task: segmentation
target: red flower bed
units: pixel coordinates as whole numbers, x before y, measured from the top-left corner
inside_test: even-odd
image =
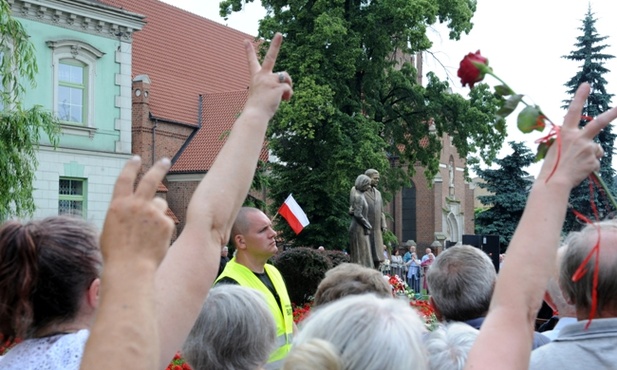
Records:
[[[298,306],[294,304],[292,304],[293,310],[293,317],[294,323],[298,324],[300,322],[308,315],[313,304],[309,303],[305,303],[304,305],[300,306]]]
[[[181,352],[177,352],[172,360],[166,369],[167,370],[192,370],[192,369],[188,363],[183,359],[180,353]]]

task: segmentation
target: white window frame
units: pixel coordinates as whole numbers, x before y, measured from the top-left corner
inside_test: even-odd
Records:
[[[96,63],[105,53],[91,45],[78,40],[60,40],[56,41],[47,41],[47,44],[52,50],[53,84],[53,111],[58,117],[59,94],[58,90],[59,86],[59,65],[61,60],[66,59],[71,59],[79,61],[85,65],[87,78],[85,91],[86,99],[83,107],[86,111],[83,123],[62,121],[64,129],[67,126],[81,126],[92,129],[96,129],[95,114],[95,89]]]

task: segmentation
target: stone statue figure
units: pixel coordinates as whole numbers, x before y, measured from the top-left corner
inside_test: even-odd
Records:
[[[349,228],[350,242],[350,256],[352,262],[368,267],[373,267],[373,261],[369,238],[372,227],[367,219],[369,208],[365,195],[371,186],[371,179],[365,175],[361,175],[356,178],[354,189],[352,188],[350,196],[350,212],[352,215],[352,221]]]
[[[383,232],[387,231],[387,226],[384,213],[383,212],[383,202],[381,194],[377,187],[380,178],[378,170],[373,169],[369,169],[365,171],[365,175],[371,179],[371,186],[365,193],[365,197],[368,204],[368,221],[372,226],[372,230],[369,236],[371,250],[372,260],[374,264],[373,268],[379,268],[380,264],[384,261],[383,250]]]

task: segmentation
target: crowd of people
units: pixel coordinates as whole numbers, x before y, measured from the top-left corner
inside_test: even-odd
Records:
[[[614,346],[617,336],[617,223],[609,220],[590,225],[568,237],[557,258],[561,231],[571,189],[599,167],[603,151],[592,139],[617,116],[617,108],[604,113],[579,130],[579,118],[590,88],[586,83],[579,87],[560,130],[560,138],[549,150],[528,198],[527,206],[508,248],[508,259],[497,277],[490,259],[476,248],[455,245],[436,256],[429,249],[421,260],[410,247],[401,260],[414,284],[421,268],[428,266],[423,283],[430,294],[430,301],[443,325],[429,334],[416,312],[405,302],[394,297],[378,269],[347,263],[330,270],[317,289],[314,310],[299,328],[293,324],[291,305],[285,284],[278,270],[265,262],[276,252],[276,236],[269,218],[258,209],[241,207],[251,183],[268,124],[282,100],[289,100],[293,93],[291,77],[285,72],[272,72],[283,37],[276,33],[261,66],[250,42],[245,43],[251,78],[248,99],[216,161],[195,192],[188,206],[186,227],[169,248],[174,224],[165,214],[168,204],[154,193],[170,167],[169,159],[159,160],[134,187],[141,164],[137,157],[128,161],[116,183],[101,235],[88,222],[60,216],[30,222],[8,221],[0,229],[0,332],[4,339],[24,339],[0,359],[0,369],[94,369],[103,368],[163,369],[181,348],[194,369],[346,369],[572,369],[577,368],[612,369],[617,362]],[[534,331],[535,317],[547,290],[560,313],[571,318],[569,325],[556,326],[553,340]],[[237,253],[228,261],[222,248],[230,240]],[[367,189],[367,179],[355,184]]]

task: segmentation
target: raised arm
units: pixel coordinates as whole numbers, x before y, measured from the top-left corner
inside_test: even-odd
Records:
[[[508,249],[508,263],[504,264],[498,277],[488,316],[484,322],[479,335],[469,355],[466,369],[494,369],[497,363],[500,369],[528,369],[535,318],[545,291],[551,270],[545,267],[554,263],[562,226],[566,214],[568,198],[571,190],[593,171],[600,170],[599,158],[603,155],[601,147],[592,141],[594,137],[617,116],[617,109],[612,109],[588,123],[583,131],[578,128],[582,109],[590,90],[588,83],[579,87],[566,115],[561,130],[561,154],[556,141],[551,147],[531,191],[523,214]],[[550,175],[556,165],[555,173]]]
[[[282,40],[281,34],[276,34],[261,67],[250,42],[244,41],[251,78],[248,98],[243,111],[235,123],[228,138],[209,171],[197,188],[188,206],[186,226],[169,251],[157,273],[156,285],[160,322],[162,362],[169,361],[181,347],[200,311],[203,302],[216,276],[219,264],[221,247],[227,243],[233,222],[248,192],[255,171],[268,123],[275,113],[281,101],[290,99],[293,92],[291,78],[286,72],[272,73]]]
[[[135,191],[133,187],[140,165],[140,159],[136,157],[127,162],[116,183],[102,233],[101,240],[104,268],[100,290],[100,303],[85,349],[81,365],[82,370],[121,368],[129,364],[132,369],[157,369],[159,359],[159,340],[155,300],[155,273],[159,264],[167,252],[173,229],[173,222],[165,213],[168,204],[162,198],[154,197],[158,185],[169,169],[170,162],[167,158],[157,162],[145,175]]]

